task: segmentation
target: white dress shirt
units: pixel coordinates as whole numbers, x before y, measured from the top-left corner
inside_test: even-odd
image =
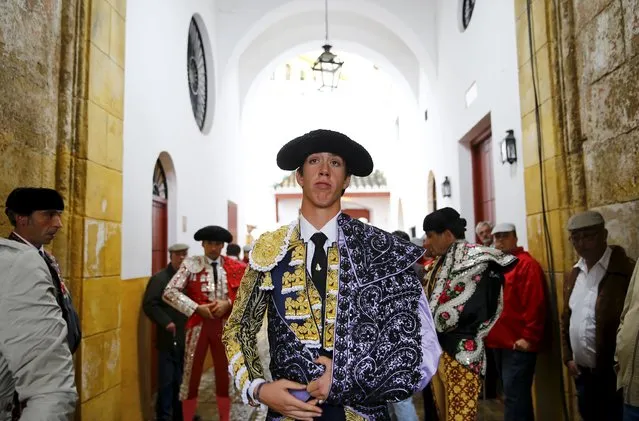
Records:
[[[217,265],[218,271],[221,266],[222,262],[221,261],[221,256],[218,256],[218,258],[214,260],[215,259],[212,259],[207,256],[207,261],[212,265],[213,263],[217,263]],[[219,276],[219,273],[218,274]]]
[[[595,310],[598,294],[599,284],[607,272],[612,250],[608,247],[599,261],[589,270],[584,259],[580,258],[573,268],[579,268],[579,273],[569,300],[569,305],[571,312],[569,333],[571,346],[573,351],[573,359],[579,365],[596,369],[595,335],[596,329]]]
[[[329,246],[336,242],[338,238],[338,232],[337,219],[341,212],[339,212],[319,230],[317,229],[300,214],[300,236],[303,241],[307,243],[306,266],[308,273],[312,273],[312,267],[311,269],[313,255],[315,250],[315,245],[311,240],[312,235],[318,232],[322,232],[328,238],[324,245],[324,251],[327,252]]]

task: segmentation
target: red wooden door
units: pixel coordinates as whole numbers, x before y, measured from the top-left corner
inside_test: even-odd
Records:
[[[168,213],[167,210],[167,200],[159,197],[153,197],[152,228],[152,273],[155,273],[164,268],[168,264],[167,249],[168,251],[167,226]]]
[[[233,237],[233,243],[240,244],[239,240],[237,236],[238,215],[238,211],[237,204],[231,201],[227,201],[227,228]]]
[[[492,138],[489,136],[471,146],[472,154],[472,163],[474,195],[474,204],[475,222],[486,221],[495,222],[495,203],[493,181],[492,154]]]

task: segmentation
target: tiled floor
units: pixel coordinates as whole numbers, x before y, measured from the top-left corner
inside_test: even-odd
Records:
[[[215,401],[214,387],[214,379],[213,370],[211,369],[204,374],[200,386],[200,397],[198,407],[198,413],[202,417],[202,421],[218,421],[217,408]],[[480,401],[479,417],[477,421],[499,421],[503,420],[503,406],[501,402],[496,400],[490,400],[488,401]],[[234,411],[238,410],[247,409],[249,412],[244,411],[236,417],[233,421],[252,421],[256,419],[257,414],[250,410],[252,408],[244,408],[240,405],[234,407]],[[420,420],[423,419],[423,411],[421,393],[414,396],[414,401]]]

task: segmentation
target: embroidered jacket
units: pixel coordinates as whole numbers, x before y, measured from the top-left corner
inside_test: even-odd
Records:
[[[426,290],[431,291],[430,306],[438,336],[442,349],[461,364],[478,374],[484,375],[486,360],[484,339],[501,314],[503,301],[502,292],[504,274],[517,260],[514,256],[505,254],[498,250],[470,243],[461,240],[452,244],[444,256],[439,257],[428,275]]]
[[[177,310],[190,317],[187,323],[187,328],[199,325],[202,321],[199,315],[193,313],[199,305],[213,302],[216,299],[230,299],[232,303],[236,300],[236,293],[243,275],[245,267],[235,260],[222,256],[222,265],[217,267],[218,275],[216,284],[212,266],[205,256],[194,256],[185,259],[176,273],[166,287],[163,294],[163,300]]]
[[[314,362],[322,350],[333,354],[333,371],[332,384],[327,403],[344,407],[348,419],[390,420],[386,403],[405,399],[425,387],[436,370],[440,352],[427,302],[412,266],[424,250],[343,214],[338,217],[338,242],[328,248],[328,266],[324,304],[306,269],[306,245],[300,238],[298,221],[261,236],[250,253],[250,267],[244,275],[233,311],[226,325],[223,337],[229,362],[229,370],[245,402],[255,386],[265,378],[258,354],[256,337],[266,313],[271,360],[270,369],[273,380],[286,379],[306,384],[322,375],[325,367]],[[269,413],[269,419],[278,419],[279,414]]]

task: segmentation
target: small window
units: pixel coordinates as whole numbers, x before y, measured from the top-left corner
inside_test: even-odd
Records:
[[[159,159],[156,162],[154,171],[153,180],[153,196],[158,197],[164,199],[168,199],[168,193],[167,182],[165,172],[161,163]]]

